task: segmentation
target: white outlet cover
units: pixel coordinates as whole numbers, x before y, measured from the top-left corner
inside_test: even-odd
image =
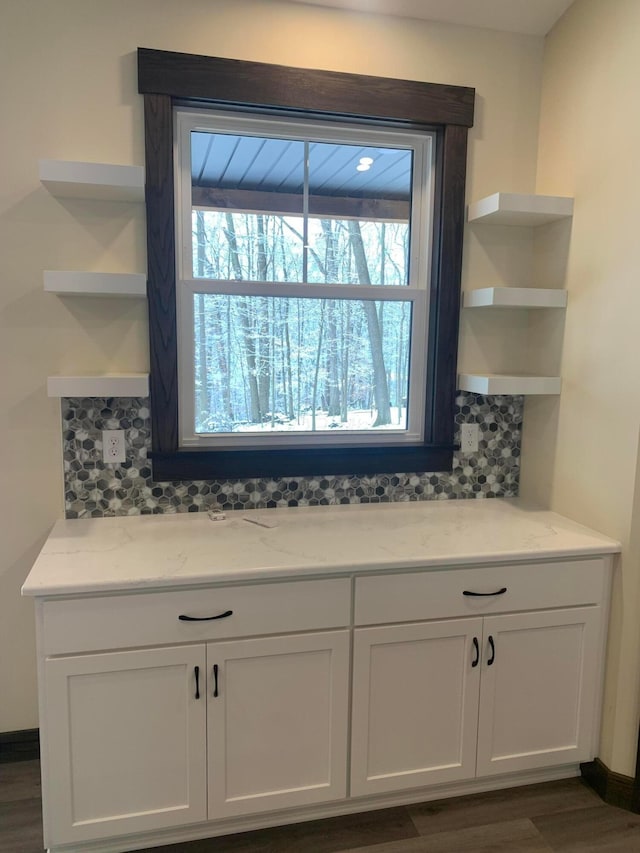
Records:
[[[471,424],[461,424],[461,437],[460,448],[462,453],[473,453],[478,451],[479,447],[479,426],[476,422]]]
[[[103,461],[107,464],[118,464],[126,461],[126,453],[125,430],[102,430],[103,454]]]

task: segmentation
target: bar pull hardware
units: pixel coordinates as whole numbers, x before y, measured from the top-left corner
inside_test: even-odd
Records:
[[[491,657],[487,661],[487,666],[493,665],[495,658],[496,653],[495,650],[495,645],[493,637],[489,634],[488,641],[491,652]]]
[[[195,698],[196,700],[200,699],[199,682],[199,673],[200,669],[198,665],[194,667],[195,683],[196,688],[195,691]]]
[[[496,591],[484,593],[477,592],[465,590],[463,592],[463,596],[480,597],[486,597],[502,595],[507,592],[507,588],[504,587]]]
[[[219,696],[218,685],[218,665],[214,663],[213,668],[213,672],[214,684],[213,697],[216,698]]]
[[[229,610],[217,615],[206,617],[194,617],[186,615],[179,615],[178,618],[181,621],[197,622],[202,621],[209,621],[221,619],[229,617],[234,614],[232,610]]]
[[[475,656],[472,662],[472,669],[478,666],[480,654],[479,647],[479,643],[477,637],[473,637],[473,645]]]

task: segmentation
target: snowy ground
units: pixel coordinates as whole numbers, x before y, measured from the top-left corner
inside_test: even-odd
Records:
[[[376,416],[375,410],[353,410],[348,413],[348,423],[342,423],[339,417],[327,415],[326,411],[317,411],[315,432],[350,431],[370,431]],[[312,416],[310,411],[298,418],[288,421],[283,414],[276,414],[273,425],[270,421],[260,424],[243,424],[235,426],[234,433],[262,433],[285,432],[312,432]],[[406,408],[400,409],[400,418],[398,418],[398,407],[391,407],[392,424],[381,427],[376,427],[376,431],[388,429],[406,429]]]

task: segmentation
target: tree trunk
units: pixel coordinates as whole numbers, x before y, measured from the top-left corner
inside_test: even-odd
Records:
[[[210,414],[210,396],[208,382],[208,367],[205,313],[205,294],[198,294],[198,318],[197,340],[198,346],[198,391],[196,419],[203,413]],[[200,276],[204,275],[205,263],[205,248],[206,240],[203,211],[198,211],[196,218],[197,260],[197,271]]]
[[[391,423],[391,416],[388,386],[383,354],[382,336],[375,303],[370,300],[362,300],[363,307],[367,321],[368,333],[371,351],[374,383],[373,388],[376,412],[377,412],[373,427],[383,426]],[[348,220],[348,227],[360,284],[371,285],[370,276],[359,223],[358,221]]]
[[[321,357],[324,326],[324,319],[325,303],[324,299],[321,303],[319,328],[318,333],[318,339],[315,362],[312,395],[312,431],[316,431],[316,418],[317,396],[318,382]]]
[[[327,369],[327,408],[329,416],[339,417],[341,413],[340,396],[340,384],[338,358],[337,302],[333,300],[327,300],[327,334],[326,347]],[[336,237],[330,220],[322,219],[321,224],[325,241],[325,259],[324,268],[325,282],[334,283],[338,280],[338,269],[336,247]]]
[[[270,300],[261,297],[260,302],[261,307],[257,329],[258,339],[257,359],[258,385],[261,412],[263,416],[271,409],[272,419],[274,416],[273,408],[270,404],[272,363],[271,363],[273,326],[270,320]],[[267,258],[265,248],[265,217],[257,214],[256,218],[257,234],[257,281],[267,281]]]
[[[250,394],[250,409],[249,418],[252,423],[258,423],[262,421],[256,371],[256,362],[255,343],[250,316],[251,310],[249,297],[243,297],[239,313],[242,328]],[[226,224],[225,234],[229,243],[232,266],[236,280],[242,280],[242,275],[238,252],[238,248],[235,227],[232,214],[226,212],[225,216]]]
[[[293,382],[291,356],[291,349],[289,325],[290,308],[290,304],[288,300],[283,300],[283,322],[284,342],[283,357],[284,361],[283,366],[283,375],[286,375],[286,399],[287,417],[293,421],[294,415],[293,390]]]
[[[346,301],[343,305],[342,320],[341,351],[341,423],[348,423],[349,387],[349,350],[351,319],[351,301]]]

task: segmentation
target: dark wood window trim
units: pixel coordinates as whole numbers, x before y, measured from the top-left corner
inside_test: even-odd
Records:
[[[144,95],[149,316],[153,475],[155,480],[205,479],[451,470],[452,464],[460,283],[462,256],[467,139],[468,128],[473,125],[474,92],[471,88],[298,68],[138,48],[138,91]],[[414,445],[367,447],[305,448],[254,450],[183,449],[178,445],[178,413],[173,138],[173,111],[175,104],[204,103],[211,105],[269,109],[285,113],[339,116],[400,127],[436,131],[438,185],[436,190],[429,320],[427,380],[431,391],[427,399],[424,442]]]

